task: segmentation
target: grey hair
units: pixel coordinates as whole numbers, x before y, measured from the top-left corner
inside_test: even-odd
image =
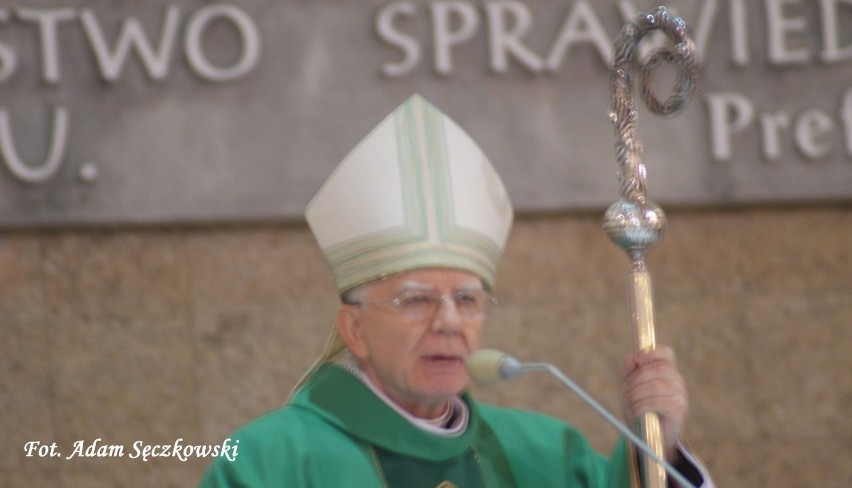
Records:
[[[341,302],[345,304],[352,305],[356,305],[362,303],[366,297],[367,290],[371,283],[366,283],[347,290],[341,294]]]

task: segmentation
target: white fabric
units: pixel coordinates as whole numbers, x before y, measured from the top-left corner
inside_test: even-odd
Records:
[[[503,183],[482,150],[456,123],[420,96],[414,95],[381,122],[345,157],[306,208],[306,219],[333,273],[338,290],[342,292],[364,283],[396,273],[423,268],[441,268],[460,269],[479,276],[489,288],[493,286],[497,267],[512,223],[513,211]]]

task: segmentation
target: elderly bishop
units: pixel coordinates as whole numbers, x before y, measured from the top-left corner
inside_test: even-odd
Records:
[[[565,422],[541,414],[479,403],[470,395],[465,360],[479,348],[494,289],[495,273],[514,215],[502,181],[481,149],[460,127],[422,97],[414,95],[388,116],[343,160],[310,203],[305,217],[332,271],[341,300],[325,351],[312,365],[283,406],[248,423],[231,436],[240,442],[240,455],[232,461],[218,457],[200,482],[203,487],[503,488],[595,488],[631,486],[629,449],[620,441],[608,457],[595,452],[581,432]],[[685,447],[681,439],[686,413],[686,392],[670,348],[660,347],[648,353],[628,357],[623,392],[630,421],[652,410],[661,418],[668,461],[697,487],[713,487],[705,468]]]

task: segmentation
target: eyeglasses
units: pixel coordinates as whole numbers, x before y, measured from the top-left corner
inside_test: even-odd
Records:
[[[485,315],[489,307],[497,303],[497,299],[484,290],[468,290],[458,292],[452,295],[440,295],[433,293],[418,291],[406,292],[391,300],[374,302],[357,302],[349,303],[350,305],[371,306],[388,306],[394,308],[407,322],[418,323],[431,319],[437,314],[442,303],[451,301],[460,317],[466,320],[477,319]]]

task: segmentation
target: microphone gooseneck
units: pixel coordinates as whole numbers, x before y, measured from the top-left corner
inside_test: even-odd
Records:
[[[482,349],[472,354],[466,362],[468,372],[472,380],[477,384],[486,385],[514,377],[522,373],[537,371],[547,371],[570,389],[629,440],[636,447],[664,468],[666,472],[679,482],[683,486],[689,488],[695,488],[695,486],[661,457],[656,454],[647,444],[622,423],[604,407],[552,364],[546,363],[521,363],[516,359],[502,352],[491,349]]]

